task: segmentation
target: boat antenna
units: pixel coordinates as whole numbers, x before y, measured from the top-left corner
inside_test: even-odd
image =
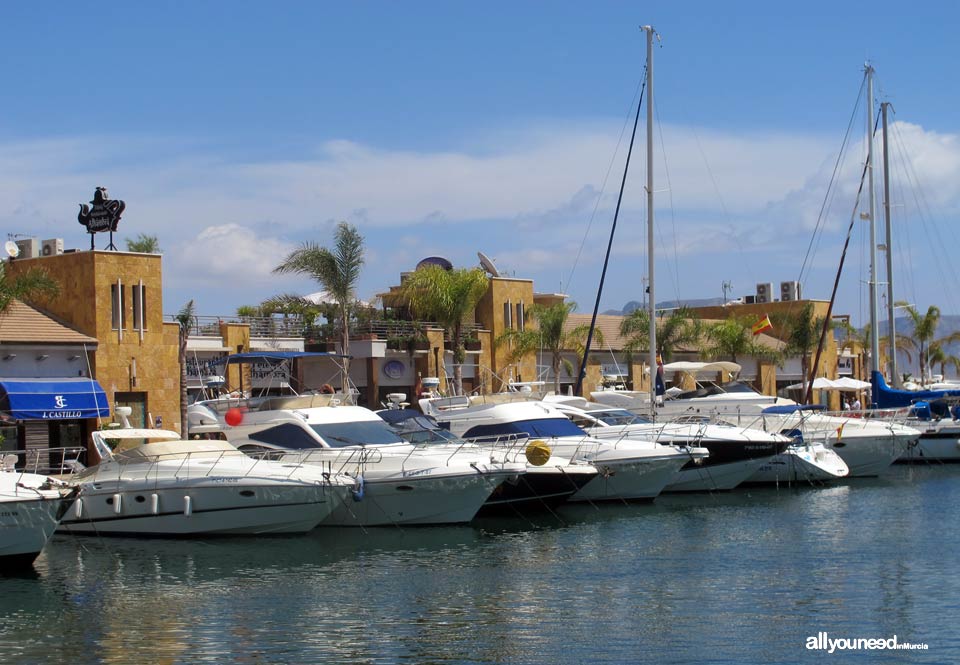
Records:
[[[582,396],[582,387],[599,309],[603,287],[608,266],[622,201],[638,124],[646,86],[645,82],[641,90],[630,141],[626,157],[626,161],[605,256],[590,325],[578,374],[575,389],[575,395]],[[650,37],[648,33],[648,61],[645,69],[646,73],[650,65],[649,58],[652,50]],[[649,26],[643,26],[643,30],[653,31]],[[649,81],[649,72],[644,78]]]

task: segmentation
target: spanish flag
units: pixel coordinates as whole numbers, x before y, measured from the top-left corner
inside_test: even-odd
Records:
[[[765,315],[762,319],[752,326],[752,331],[753,335],[757,335],[773,328],[768,315]]]

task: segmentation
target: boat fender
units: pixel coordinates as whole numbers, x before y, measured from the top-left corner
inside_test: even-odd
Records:
[[[362,501],[364,497],[364,479],[362,475],[358,476],[355,484],[351,491],[352,491],[353,500],[356,502]]]
[[[552,451],[548,444],[544,441],[540,439],[536,439],[529,442],[525,450],[525,456],[528,462],[534,466],[543,466],[550,459]]]

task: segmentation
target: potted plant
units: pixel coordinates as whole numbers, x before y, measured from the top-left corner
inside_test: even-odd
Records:
[[[466,351],[476,352],[482,350],[482,345],[479,339],[475,333],[471,332],[468,337],[464,341],[464,347]]]
[[[429,351],[431,347],[429,339],[422,333],[418,333],[409,338],[409,350],[412,352],[425,351]]]

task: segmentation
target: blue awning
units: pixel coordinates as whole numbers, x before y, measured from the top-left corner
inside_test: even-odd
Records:
[[[0,411],[5,411],[15,418],[21,420],[53,420],[110,417],[110,410],[105,392],[96,380],[88,378],[16,378],[4,379],[0,378]]]

